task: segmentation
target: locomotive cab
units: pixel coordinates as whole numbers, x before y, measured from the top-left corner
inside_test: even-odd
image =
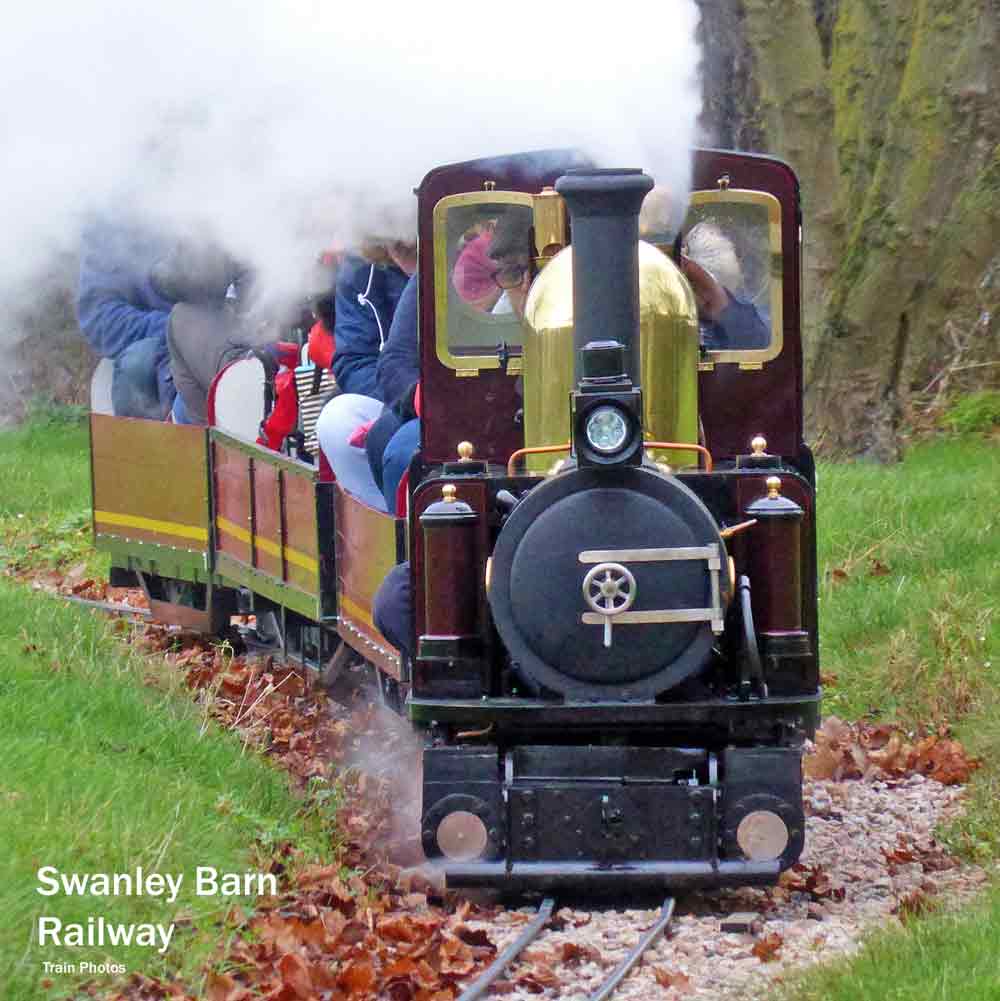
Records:
[[[593,171],[557,154],[458,165],[431,173],[418,191],[421,233],[434,243],[420,270],[424,448],[411,471],[409,538],[416,606],[409,714],[426,732],[422,844],[453,885],[492,885],[513,891],[568,886],[598,890],[631,882],[647,887],[772,881],[802,850],[801,749],[818,716],[812,465],[802,438],[798,284],[797,186],[787,166],[765,158],[699,151],[694,181],[714,180],[693,194],[690,217],[672,245],[639,242],[639,209],[653,181],[639,171]],[[710,304],[702,270],[722,289]]]

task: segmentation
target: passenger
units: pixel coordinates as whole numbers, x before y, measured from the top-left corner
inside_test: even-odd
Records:
[[[681,259],[681,268],[691,285],[698,302],[699,314],[703,321],[703,345],[710,350],[754,349],[767,347],[770,341],[770,329],[753,304],[740,296],[744,286],[743,272],[732,241],[719,227],[706,221],[693,227],[687,235],[685,251]]]
[[[152,277],[155,286],[176,303],[170,314],[167,337],[171,369],[177,394],[172,411],[174,422],[189,424],[207,424],[207,394],[217,373],[229,362],[246,354],[248,350],[269,348],[276,340],[273,328],[263,323],[255,327],[245,322],[238,308],[249,284],[249,272],[220,247],[179,242],[154,267]]]
[[[406,561],[390,569],[373,598],[372,615],[375,626],[396,649],[408,659],[412,659],[414,652],[412,645],[413,621],[413,598],[410,574],[410,562]]]
[[[681,250],[679,266],[692,287],[697,301],[703,346],[710,350],[765,348],[770,342],[769,325],[751,302],[744,298],[744,271],[732,240],[717,223],[702,220],[688,231]],[[677,229],[676,203],[669,189],[657,185],[644,199],[639,218],[640,238],[664,249],[672,242]]]
[[[463,301],[476,310],[487,313],[492,311],[501,295],[501,290],[494,281],[495,263],[488,253],[493,236],[493,230],[491,226],[467,242],[456,259],[452,274],[452,281],[456,291]]]
[[[353,256],[347,258],[338,274],[335,299],[335,331],[336,350],[333,360],[333,370],[338,386],[344,394],[356,394],[378,398],[376,367],[380,353],[385,343],[398,302],[409,277],[416,269],[416,249],[414,244],[397,241],[384,245],[373,245],[368,248],[369,259]]]
[[[418,333],[418,279],[415,274],[408,283],[400,299],[385,348],[378,361],[377,374],[380,394],[388,403],[366,436],[365,449],[372,478],[382,493],[386,511],[395,512],[398,488],[413,456],[420,446],[420,429],[418,396],[420,367]]]
[[[114,412],[120,416],[156,419],[166,419],[174,400],[175,390],[169,362],[167,331],[170,312],[176,301],[164,295],[150,279],[153,266],[167,250],[164,240],[140,225],[97,223],[88,227],[83,238],[77,307],[80,329],[93,350],[114,363],[111,392]]]
[[[531,250],[530,235],[532,220],[530,211],[513,209],[499,218],[487,254],[495,263],[491,276],[500,293],[499,297],[491,311],[494,315],[513,314],[523,318],[526,300],[531,281]]]
[[[342,488],[378,510],[390,510],[370,470],[365,444],[366,434],[385,409],[385,402],[395,402],[395,398],[384,394],[395,392],[402,381],[397,375],[402,340],[410,340],[412,382],[416,381],[419,365],[416,356],[416,281],[408,277],[416,272],[416,246],[398,241],[384,248],[394,267],[349,258],[337,283],[333,370],[342,392],[325,406],[316,425],[321,449]],[[392,333],[405,289],[411,285],[405,328],[412,326],[412,338]]]

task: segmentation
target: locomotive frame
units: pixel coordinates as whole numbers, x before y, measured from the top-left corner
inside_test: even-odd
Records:
[[[538,194],[581,162],[573,153],[553,152],[475,161],[434,169],[417,189],[420,247],[419,282],[423,441],[410,469],[406,518],[376,512],[345,492],[319,466],[268,450],[216,427],[196,428],[93,414],[91,424],[95,545],[111,553],[113,581],[139,576],[157,619],[218,633],[236,611],[254,611],[264,631],[290,655],[318,668],[339,649],[351,649],[376,667],[382,691],[424,731],[422,841],[453,886],[491,886],[514,892],[564,888],[618,891],[625,882],[648,888],[774,881],[802,850],[801,749],[819,721],[814,462],[803,439],[800,313],[800,212],[797,181],[789,166],[772,158],[701,149],[694,156],[694,190],[764,192],[777,207],[770,220],[780,237],[780,316],[772,352],[702,353],[697,373],[698,415],[715,464],[664,473],[645,464],[616,469],[513,470],[508,461],[526,444],[519,379],[526,361],[505,342],[465,368],[437,337],[441,314],[440,245],[435,245],[435,209],[442,200],[482,192]],[[585,688],[526,668],[505,640],[522,628],[500,609],[492,558],[508,523],[530,534],[526,499],[540,509],[608,486],[659,499],[657,504],[703,511],[723,534],[697,551],[713,591],[711,651],[681,684]],[[373,595],[387,572],[409,554],[414,597],[413,662],[408,664],[379,633],[372,620]],[[601,566],[654,559],[633,547],[593,546]],[[623,399],[633,390],[627,378],[600,398]],[[439,547],[432,532],[443,528],[449,542]],[[610,633],[613,619],[589,612]]]

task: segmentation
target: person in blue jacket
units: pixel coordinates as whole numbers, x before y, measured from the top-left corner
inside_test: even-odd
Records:
[[[387,342],[378,360],[377,375],[379,393],[387,404],[366,437],[365,446],[370,469],[375,483],[381,491],[388,511],[394,512],[398,486],[420,444],[420,422],[416,412],[415,398],[420,371],[418,337],[418,280],[415,274],[407,284],[400,299]]]
[[[242,267],[221,248],[207,241],[169,240],[136,223],[94,223],[84,234],[77,310],[81,330],[95,352],[114,361],[111,392],[114,411],[118,416],[164,419],[171,411],[175,421],[204,423],[204,395],[219,365],[219,355],[228,348],[241,352],[249,343],[245,332],[238,329],[230,311],[225,308],[227,291],[244,275]]]
[[[357,394],[380,399],[376,369],[380,354],[388,338],[393,317],[404,288],[416,265],[415,247],[404,243],[394,242],[384,246],[384,253],[373,252],[370,259],[350,255],[338,271],[335,295],[335,350],[332,367],[337,384],[342,393]]]
[[[101,223],[90,226],[85,232],[82,249],[77,309],[80,328],[91,347],[98,355],[113,360],[112,401],[116,415],[163,420],[169,412],[175,395],[167,344],[167,330],[170,313],[174,303],[158,290],[151,279],[153,267],[168,249],[162,239],[138,226]]]
[[[388,399],[383,395],[395,385],[397,347],[390,344],[394,321],[404,289],[417,264],[415,245],[395,242],[385,246],[385,263],[350,256],[338,272],[335,300],[335,347],[332,367],[340,393],[325,406],[316,425],[321,449],[341,486],[370,506],[386,511],[384,498],[369,469],[364,440],[366,431],[380,416]],[[414,289],[413,314],[413,340],[415,346],[416,310]],[[389,358],[380,375],[380,359],[387,349]]]

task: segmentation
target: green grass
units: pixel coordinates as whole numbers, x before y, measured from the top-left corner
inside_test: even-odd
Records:
[[[0,725],[5,753],[0,775],[0,980],[4,1001],[26,1001],[44,996],[42,962],[114,961],[148,974],[177,972],[193,978],[226,934],[224,918],[231,905],[253,899],[194,896],[195,869],[200,865],[241,873],[268,865],[268,850],[290,841],[308,858],[328,857],[330,841],[327,821],[290,790],[286,776],[208,720],[206,712],[162,665],[140,656],[115,634],[128,626],[39,595],[0,576]],[[86,428],[56,422],[0,435],[0,538],[19,546],[41,526],[42,548],[30,552],[37,561],[52,563],[85,555],[87,536],[77,526],[89,503]],[[37,947],[33,933],[40,914],[78,923],[100,915],[110,922],[168,924],[181,916],[169,953],[160,957],[154,947]],[[37,869],[50,865],[65,873],[130,872],[137,867],[186,876],[182,894],[173,905],[158,897],[43,896],[37,893]],[[69,990],[77,977],[48,974],[56,989]],[[62,533],[69,536],[67,553],[58,547]]]
[[[781,996],[801,1001],[995,1001],[1000,995],[1000,951],[997,946],[1000,929],[1000,891],[993,889],[975,904],[959,913],[938,914],[912,921],[905,933],[896,930],[879,932],[871,938],[857,957],[811,970]]]
[[[114,639],[105,619],[0,581],[0,727],[7,751],[0,783],[0,981],[7,986],[4,999],[34,998],[42,961],[115,960],[149,973],[180,968],[190,974],[222,934],[213,924],[234,900],[193,896],[196,866],[242,872],[264,863],[259,846],[292,841],[308,852],[322,853],[323,835],[317,819],[303,813],[302,801],[290,793],[286,777],[205,719],[204,712],[184,690],[172,691],[169,679],[143,684],[151,669]],[[39,914],[76,922],[102,914],[108,921],[168,923],[186,911],[198,926],[174,941],[174,950],[161,960],[154,949],[39,948],[31,943]],[[36,872],[40,866],[54,866],[62,872],[129,872],[138,867],[185,875],[185,891],[174,905],[153,897],[39,896]]]
[[[0,432],[0,571],[44,567],[67,567],[83,562],[95,572],[107,571],[107,559],[92,548],[90,528],[91,521],[89,463],[89,433],[86,424],[70,418],[60,420],[50,415],[13,431]]]
[[[986,433],[1000,425],[1000,390],[977,392],[962,396],[952,404],[944,416],[943,423],[957,432],[979,432]]]
[[[898,720],[908,726],[987,721],[997,718],[1000,675],[1000,448],[982,439],[947,438],[918,446],[896,467],[880,467],[858,464],[822,465],[818,479],[821,645],[823,672],[834,680],[825,693],[824,710],[850,719],[865,715]],[[964,726],[963,737],[979,743],[978,726]],[[985,738],[991,747],[997,734]]]
[[[951,437],[920,444],[896,467],[827,464],[820,468],[819,522],[821,646],[824,673],[833,677],[824,694],[824,711],[850,719],[866,716],[899,721],[907,726],[949,725],[972,751],[984,756],[985,764],[972,780],[967,813],[943,834],[953,849],[986,864],[1000,857],[1000,558],[1000,447],[984,437]],[[894,928],[877,933],[857,957],[809,971],[781,995],[796,1001],[995,1001],[1000,995],[1000,887],[993,886],[976,905],[955,914],[934,914],[909,921],[905,932]]]
[[[821,466],[819,485],[820,626],[823,674],[829,679],[824,694],[824,712],[850,719],[864,717],[896,721],[910,728],[950,727],[972,752],[988,762],[972,783],[968,811],[945,832],[951,845],[969,857],[983,861],[1000,857],[1000,769],[993,763],[1000,760],[1000,480],[1000,450],[995,441],[975,436],[937,439],[914,448],[902,464],[891,467],[850,464]]]

